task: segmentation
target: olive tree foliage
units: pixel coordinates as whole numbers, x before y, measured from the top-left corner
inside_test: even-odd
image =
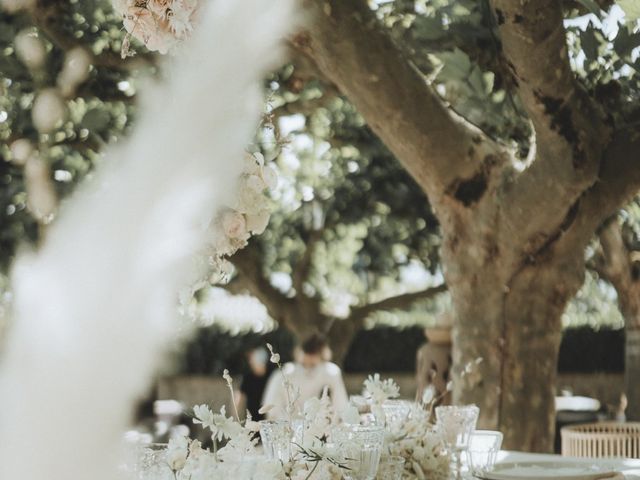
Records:
[[[28,196],[30,192],[35,196],[43,181],[48,181],[57,198],[64,198],[80,180],[90,173],[104,147],[126,133],[134,113],[135,77],[152,64],[147,56],[123,62],[117,53],[122,39],[121,19],[112,12],[109,1],[97,2],[37,2],[34,11],[9,12],[0,8],[0,163],[0,253],[0,267],[6,271],[20,243],[36,242],[52,218],[36,218],[30,210]],[[40,93],[53,91],[63,102],[63,118],[47,133],[40,132],[34,124],[34,104]],[[87,54],[91,64],[86,80],[72,92],[65,92],[60,77],[68,53],[79,48]],[[28,142],[36,153],[31,159],[42,161],[45,179],[15,146]]]
[[[267,231],[231,259],[237,270],[237,276],[225,287],[232,292],[248,291],[262,301],[274,319],[302,337],[314,332],[328,334],[338,360],[345,354],[352,338],[368,317],[379,311],[410,308],[417,301],[428,299],[443,291],[438,252],[440,240],[437,222],[422,191],[369,129],[350,103],[315,82],[310,82],[299,92],[295,94],[285,87],[295,79],[295,68],[290,66],[279,72],[269,84],[271,113],[274,120],[275,136],[284,140],[285,146],[276,162],[280,173],[280,185],[273,194],[275,208]],[[411,286],[406,286],[407,268],[422,272],[421,278]],[[266,135],[261,143],[267,153],[272,135]]]

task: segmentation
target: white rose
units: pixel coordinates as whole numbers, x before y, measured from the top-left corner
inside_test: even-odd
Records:
[[[228,237],[234,239],[239,239],[246,238],[247,234],[247,230],[246,221],[244,215],[234,211],[229,211],[224,214],[222,221],[223,230]]]
[[[270,166],[265,166],[262,171],[262,179],[269,189],[276,189],[278,182],[278,177],[276,171]]]
[[[246,229],[256,236],[263,233],[268,225],[270,217],[270,213],[264,211],[257,214],[250,214],[246,216]]]
[[[163,18],[166,16],[167,11],[171,6],[173,0],[148,0],[147,3],[146,8],[156,15]]]
[[[266,184],[260,176],[251,174],[246,177],[245,182],[245,187],[253,192],[260,193],[266,188]]]

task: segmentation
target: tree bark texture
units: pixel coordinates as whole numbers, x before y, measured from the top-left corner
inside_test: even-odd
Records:
[[[633,259],[633,253],[624,240],[621,226],[615,217],[604,224],[599,234],[601,253],[596,259],[596,269],[599,274],[613,285],[617,292],[619,309],[625,321],[625,392],[628,403],[626,414],[629,421],[640,421],[640,263],[638,258]]]

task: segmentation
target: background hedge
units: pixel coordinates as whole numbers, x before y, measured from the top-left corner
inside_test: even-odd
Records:
[[[188,343],[179,358],[177,374],[191,374],[220,375],[225,367],[239,373],[245,370],[244,353],[251,349],[269,342],[280,352],[284,361],[290,360],[295,340],[288,331],[281,329],[265,334],[248,333],[236,335],[224,332],[216,327],[201,328],[194,339]],[[417,327],[399,329],[388,327],[380,327],[370,330],[364,330],[358,333],[345,359],[344,368],[346,372],[399,372],[414,371],[416,351],[425,341],[422,328]],[[603,328],[598,330],[589,327],[580,327],[565,330],[560,350],[558,370],[562,373],[624,372],[624,330]]]

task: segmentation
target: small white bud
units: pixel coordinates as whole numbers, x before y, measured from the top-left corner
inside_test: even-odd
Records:
[[[46,56],[46,50],[42,41],[37,36],[35,33],[29,30],[23,30],[15,36],[15,47],[18,58],[30,69],[37,69],[43,66]]]
[[[32,116],[33,122],[37,130],[41,133],[49,133],[55,129],[64,119],[65,115],[65,105],[57,89],[50,88],[41,91],[36,98],[32,110]]]

